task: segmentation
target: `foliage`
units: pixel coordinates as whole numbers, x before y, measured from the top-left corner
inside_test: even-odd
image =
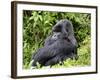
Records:
[[[64,65],[60,65],[58,64],[52,67],[63,67],[76,66],[83,66],[90,65],[90,36],[91,29],[90,25],[91,15],[86,13],[77,13],[61,12],[56,12],[40,11],[28,11],[24,10],[23,13],[23,65],[24,65],[23,67],[27,69],[28,68],[30,68],[31,62],[30,64],[31,60],[32,53],[33,55],[36,51],[38,49],[42,47],[47,36],[49,36],[51,32],[52,27],[56,24],[56,22],[62,19],[66,19],[70,20],[73,24],[74,30],[75,35],[78,42],[78,51],[79,59],[77,61],[68,59],[69,60],[64,61]]]

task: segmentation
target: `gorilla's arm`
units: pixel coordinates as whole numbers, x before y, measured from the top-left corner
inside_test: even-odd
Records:
[[[51,45],[43,47],[44,48],[39,49],[39,51],[37,51],[36,56],[35,54],[33,61],[34,59],[33,66],[36,66],[37,61],[38,62],[43,65],[46,65],[51,63],[55,64],[53,63],[58,63],[59,62],[61,58],[64,59],[62,57],[66,56],[64,55],[68,55],[71,53],[69,52],[73,52],[71,51],[75,48],[74,47],[71,43],[66,41],[67,40],[59,40],[57,41]],[[55,57],[57,59],[55,62]]]
[[[32,66],[36,66],[37,61],[38,62],[42,65],[45,65],[46,61],[47,61],[55,56],[57,53],[55,53],[56,49],[55,51],[52,47],[48,46],[50,47],[46,46],[38,50],[36,54],[35,54],[33,58],[34,62],[33,62]]]
[[[51,66],[55,64],[60,62],[61,61],[61,57],[62,56],[58,55],[54,57],[49,60],[45,63],[45,67],[46,66],[52,65]]]
[[[42,47],[44,48],[39,49],[35,55],[34,55],[33,59],[34,61],[32,65],[35,66],[36,66],[37,61],[38,62],[42,65],[46,65],[45,64],[48,60],[53,58],[54,57],[58,54],[59,54],[59,51],[57,47],[56,49],[56,45],[53,44],[53,45]]]

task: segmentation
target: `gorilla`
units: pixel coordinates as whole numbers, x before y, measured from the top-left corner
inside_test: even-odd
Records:
[[[32,66],[37,66],[37,62],[42,66],[51,66],[61,62],[62,64],[63,62],[63,61],[69,58],[73,59],[77,59],[78,58],[77,51],[77,42],[74,35],[73,27],[72,23],[68,20],[66,19],[62,19],[64,20],[61,20],[55,24],[53,28],[52,27],[52,32],[50,36],[46,38],[48,39],[45,40],[44,46],[36,51],[36,53],[32,56],[32,60],[33,60]]]

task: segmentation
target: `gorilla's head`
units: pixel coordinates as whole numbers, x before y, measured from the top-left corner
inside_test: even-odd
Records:
[[[67,37],[71,35],[74,35],[73,27],[72,23],[68,20],[66,19],[62,19],[64,20],[61,20],[55,25],[54,26],[52,29],[53,33],[56,33],[54,32],[58,33],[58,32],[62,33],[62,35]]]

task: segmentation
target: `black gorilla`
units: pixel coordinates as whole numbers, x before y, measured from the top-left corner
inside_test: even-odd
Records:
[[[62,19],[64,20],[61,20],[54,26],[52,30],[52,34],[45,40],[44,47],[39,49],[40,50],[37,50],[36,54],[34,54],[32,58],[33,60],[32,66],[36,66],[36,64],[38,61],[40,65],[41,63],[41,66],[49,66],[49,65],[51,66],[60,62],[62,62],[68,58],[72,58],[73,60],[73,58],[77,59],[77,42],[74,36],[73,26],[71,22],[66,19]]]

